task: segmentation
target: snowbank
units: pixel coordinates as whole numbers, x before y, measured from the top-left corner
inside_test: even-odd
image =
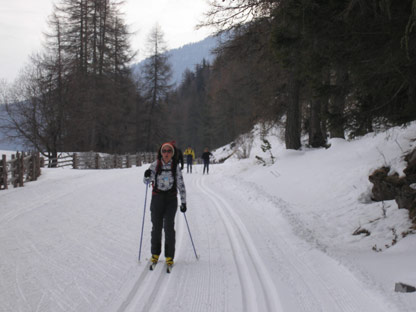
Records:
[[[405,166],[404,155],[416,147],[416,122],[405,128],[397,127],[378,133],[371,133],[353,140],[331,139],[329,148],[290,150],[286,150],[277,130],[265,137],[272,145],[271,152],[275,158],[275,164],[264,166],[258,163],[255,156],[260,156],[270,162],[270,152],[263,152],[261,148],[262,142],[259,137],[259,126],[253,132],[254,138],[250,158],[238,161],[235,155],[225,162],[223,170],[227,175],[233,175],[244,181],[251,183],[267,194],[285,201],[290,204],[291,210],[285,212],[298,234],[354,270],[363,276],[369,275],[380,284],[384,291],[390,292],[394,287],[395,282],[406,282],[416,286],[416,272],[413,267],[416,256],[416,235],[408,235],[412,226],[406,209],[398,209],[396,201],[375,202],[371,201],[371,184],[367,178],[374,170],[382,166],[391,166],[391,174],[395,172],[402,176]],[[228,146],[214,152],[217,158],[232,149]],[[352,235],[358,229],[364,229],[363,234]],[[413,294],[413,302],[416,303],[416,296]]]

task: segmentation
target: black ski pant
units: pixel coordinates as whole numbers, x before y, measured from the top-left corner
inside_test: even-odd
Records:
[[[192,173],[192,160],[188,161],[187,162],[187,173]]]
[[[151,208],[150,206],[152,224],[151,239],[151,253],[155,255],[160,255],[162,243],[162,229],[164,229],[165,237],[165,257],[169,257],[174,258],[175,252],[175,235],[174,222],[178,204],[176,192],[161,192],[152,194]]]
[[[209,161],[204,160],[203,174],[205,173],[205,169],[208,175],[209,172]]]

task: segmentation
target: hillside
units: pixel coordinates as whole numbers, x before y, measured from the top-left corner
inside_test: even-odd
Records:
[[[203,59],[212,62],[214,58],[212,51],[216,47],[218,43],[217,38],[210,36],[203,40],[195,43],[191,43],[184,46],[180,48],[170,50],[167,52],[170,56],[169,61],[172,66],[172,84],[179,84],[182,79],[182,75],[186,69],[193,70],[195,66],[201,63]],[[132,66],[133,72],[136,74],[140,72],[141,68],[146,61],[146,59]]]

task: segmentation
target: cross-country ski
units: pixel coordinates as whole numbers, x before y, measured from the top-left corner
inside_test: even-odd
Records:
[[[157,263],[150,263],[149,267],[150,271],[153,271],[156,267]]]

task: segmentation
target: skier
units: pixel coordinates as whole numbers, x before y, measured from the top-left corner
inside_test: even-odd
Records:
[[[150,211],[151,211],[152,230],[151,233],[151,253],[152,253],[150,270],[153,270],[159,259],[161,253],[162,229],[164,229],[165,237],[165,260],[169,270],[174,265],[175,247],[175,236],[174,221],[177,210],[178,203],[177,194],[177,188],[180,192],[181,204],[180,209],[183,213],[187,211],[186,200],[186,193],[185,186],[181,170],[177,165],[177,161],[174,156],[176,149],[172,142],[168,142],[161,145],[159,150],[157,160],[151,164],[144,174],[144,183],[151,183],[153,187]]]
[[[187,168],[187,173],[192,173],[192,165],[193,161],[195,158],[195,154],[192,148],[190,146],[185,150],[186,151],[182,154],[186,156]]]
[[[205,169],[208,175],[209,174],[209,170],[210,156],[213,156],[213,154],[209,152],[209,149],[205,147],[204,152],[201,157],[203,160],[204,165],[203,170],[203,174],[205,174]]]

